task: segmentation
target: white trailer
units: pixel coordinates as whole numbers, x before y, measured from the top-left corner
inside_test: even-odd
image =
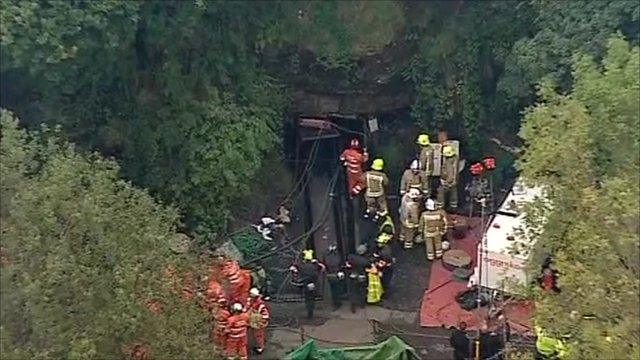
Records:
[[[514,284],[525,285],[531,280],[528,275],[525,268],[531,254],[536,239],[531,230],[525,227],[525,219],[526,215],[522,206],[544,196],[540,187],[528,187],[518,180],[496,213],[490,220],[485,228],[481,243],[478,247],[477,258],[482,265],[481,272],[477,264],[469,281],[469,286],[477,284],[483,287],[514,293],[518,292]]]

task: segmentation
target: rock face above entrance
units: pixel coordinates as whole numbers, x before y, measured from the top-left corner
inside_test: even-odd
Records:
[[[411,90],[403,92],[399,92],[387,95],[386,94],[338,95],[332,95],[316,94],[305,91],[297,91],[292,94],[293,111],[308,114],[327,114],[334,113],[359,114],[368,114],[379,113],[407,107],[411,106],[413,102],[413,94]]]

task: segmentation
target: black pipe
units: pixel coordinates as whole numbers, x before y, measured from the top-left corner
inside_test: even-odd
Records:
[[[310,171],[304,171],[307,167],[310,160],[310,155],[309,151],[304,151],[307,146],[307,142],[304,142],[300,134],[300,129],[299,122],[294,120],[294,129],[296,137],[295,139],[296,155],[295,163],[304,162],[301,166],[296,166],[297,171],[296,178],[300,178],[301,183],[305,184],[303,190],[302,188],[304,207],[304,230],[306,234],[312,229],[312,219],[311,202],[309,189],[308,178]],[[313,241],[308,241],[313,238],[309,236],[306,241],[305,245],[307,249],[314,249]],[[306,153],[304,160],[300,159],[300,153]]]
[[[344,191],[344,186],[337,186],[334,184],[335,193],[332,198],[334,217],[336,244],[344,260],[345,251],[344,253],[345,248],[343,244],[344,240],[344,219],[342,215],[343,208],[342,207],[342,198]],[[338,152],[337,144],[337,139],[334,139],[332,142],[336,162],[340,155]],[[344,183],[343,176],[339,175],[337,181]]]
[[[304,173],[302,181],[304,185],[303,194],[304,201],[305,207],[305,217],[304,221],[305,233],[308,233],[308,236],[306,242],[306,249],[311,249],[315,251],[315,244],[313,240],[313,234],[309,233],[313,227],[312,220],[312,212],[311,197],[309,187],[309,177],[312,169],[308,169],[310,170]],[[310,160],[307,155],[307,164]],[[305,168],[307,166],[305,163]]]

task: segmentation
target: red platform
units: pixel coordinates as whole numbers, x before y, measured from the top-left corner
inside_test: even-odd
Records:
[[[455,326],[461,321],[465,321],[471,331],[477,329],[479,322],[486,316],[487,306],[471,311],[467,311],[461,308],[454,299],[458,293],[467,289],[467,283],[456,280],[452,277],[452,272],[444,268],[441,261],[436,261],[431,266],[429,285],[423,296],[420,314],[420,324],[424,327],[446,327]],[[504,311],[513,331],[520,332],[528,330],[530,326],[530,318],[533,307],[531,303],[514,303],[505,306]],[[473,218],[468,221],[472,228],[463,239],[452,241],[452,248],[463,250],[472,257],[471,270],[477,263],[477,247],[480,237],[479,219]]]

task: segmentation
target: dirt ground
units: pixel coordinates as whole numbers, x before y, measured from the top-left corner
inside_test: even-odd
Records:
[[[423,294],[425,290],[428,286],[430,266],[426,259],[426,255],[424,245],[420,244],[415,245],[413,249],[404,250],[398,242],[393,243],[394,256],[396,260],[392,283],[390,289],[384,289],[387,293],[381,305],[382,306],[389,309],[405,311],[419,311]]]
[[[410,250],[404,250],[399,242],[394,242],[393,249],[396,260],[392,284],[379,306],[368,305],[365,309],[358,309],[355,313],[351,313],[347,300],[339,310],[332,309],[328,292],[325,292],[324,299],[316,301],[316,311],[314,319],[307,321],[305,308],[299,296],[281,296],[274,293],[274,300],[270,302],[272,319],[268,333],[268,341],[266,352],[260,356],[254,354],[249,357],[255,359],[282,359],[284,355],[312,338],[321,347],[332,348],[363,345],[377,343],[392,335],[396,335],[412,346],[423,359],[452,359],[452,353],[448,343],[448,330],[439,328],[421,328],[419,324],[419,314],[422,297],[428,285],[430,264],[426,261],[424,245],[419,244]],[[321,214],[326,198],[326,189],[329,177],[318,176],[311,179],[310,183],[311,207],[310,212],[313,219],[322,218]],[[292,199],[292,223],[289,227],[289,239],[294,238],[304,232],[304,220],[305,214],[304,198],[300,193]],[[333,212],[330,211],[323,225],[314,234],[316,246],[326,248],[326,243],[333,237],[334,230]],[[268,273],[282,275],[292,260],[283,254],[279,254],[264,262],[265,267],[274,268]],[[280,295],[286,295],[292,291],[285,282]],[[281,197],[269,192],[265,190],[265,194],[277,198]],[[397,209],[397,204],[391,202],[390,208]],[[324,249],[317,249],[321,254]],[[253,217],[260,216],[254,213]]]
[[[448,330],[440,328],[420,328],[418,321],[418,313],[414,311],[404,311],[392,310],[378,306],[368,306],[364,309],[359,309],[355,314],[350,311],[348,306],[344,305],[334,312],[329,304],[317,303],[316,316],[311,320],[307,320],[305,316],[304,305],[300,303],[272,303],[271,307],[274,318],[268,330],[268,344],[265,352],[262,356],[252,355],[252,359],[281,359],[287,353],[303,344],[309,340],[314,340],[320,348],[333,348],[368,345],[380,342],[392,335],[396,335],[413,347],[422,359],[452,359],[452,352],[448,343]]]
[[[418,245],[407,251],[403,250],[399,244],[394,244],[394,254],[397,260],[392,287],[380,306],[369,305],[364,309],[359,309],[352,314],[346,301],[339,310],[332,310],[328,296],[322,301],[316,302],[316,313],[314,319],[307,320],[303,302],[274,302],[270,304],[273,319],[269,330],[267,351],[261,356],[254,355],[250,358],[259,359],[280,359],[287,353],[311,339],[315,340],[319,347],[331,348],[364,345],[377,343],[393,335],[398,336],[414,348],[422,359],[452,359],[452,353],[448,341],[448,330],[441,328],[422,328],[419,324],[419,313],[422,296],[428,284],[430,266],[425,258],[424,245]]]

